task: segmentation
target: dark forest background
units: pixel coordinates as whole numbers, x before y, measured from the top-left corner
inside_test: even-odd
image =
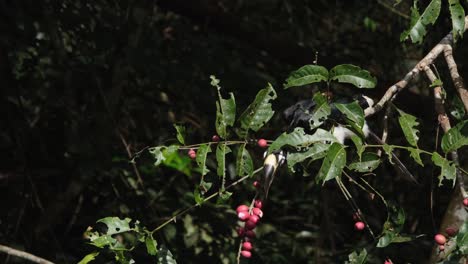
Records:
[[[269,81],[275,88],[279,96],[272,106],[277,113],[266,127],[255,134],[257,138],[273,139],[283,131],[284,124],[279,113],[288,105],[311,96],[310,90],[302,89],[283,90],[282,85],[289,72],[314,61],[328,68],[343,63],[358,65],[378,78],[378,87],[367,94],[377,100],[390,85],[401,79],[452,27],[446,7],[421,46],[399,41],[400,33],[408,27],[411,2],[405,1],[394,7],[394,1],[221,0],[93,1],[0,0],[0,9],[0,227],[0,243],[30,252],[59,263],[75,263],[94,249],[83,239],[83,232],[101,218],[108,216],[131,217],[153,230],[177,210],[194,204],[193,191],[200,178],[189,163],[185,173],[166,167],[155,168],[153,158],[144,150],[134,165],[128,161],[140,150],[176,140],[173,123],[184,123],[188,129],[187,143],[209,142],[214,132],[216,89],[210,86],[210,75],[216,75],[226,93],[234,92],[239,110],[245,108]],[[324,187],[314,185],[313,178],[283,173],[273,184],[252,263],[343,263],[352,251],[369,245],[373,240],[367,235],[353,230],[352,213],[336,186],[328,184]],[[374,183],[383,195],[406,210],[406,234],[428,234],[412,242],[371,250],[370,262],[380,263],[388,256],[396,263],[425,263],[433,247],[432,236],[437,230],[452,192],[451,183],[435,189],[436,175],[432,166],[419,167],[403,156],[422,184],[417,187],[401,180],[390,166],[384,167]],[[155,234],[158,243],[170,249],[178,263],[230,263],[237,253],[235,205],[250,200],[253,188],[250,181],[234,187],[231,199],[226,204],[206,203]],[[428,81],[421,78],[399,95],[396,105],[419,118],[422,148],[433,149],[438,125]],[[371,215],[370,223],[378,229],[386,217],[382,204],[353,187],[352,191],[359,204]],[[454,48],[461,76],[468,80],[468,45],[463,38]],[[151,259],[142,248],[134,252],[136,263],[149,263]],[[375,115],[370,121],[378,132],[382,115]],[[1,254],[0,262],[17,263],[22,261]],[[396,128],[392,138],[397,144],[403,138]],[[112,260],[111,255],[101,255],[96,264]],[[261,164],[262,150],[256,149],[256,166]],[[448,75],[446,65],[442,64],[437,71],[443,76]],[[434,193],[434,205],[430,204],[430,194]]]

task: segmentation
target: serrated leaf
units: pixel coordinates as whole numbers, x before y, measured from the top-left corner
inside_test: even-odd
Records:
[[[225,139],[227,136],[227,127],[233,126],[235,119],[236,110],[236,106],[235,99],[233,93],[230,93],[230,99],[223,99],[221,93],[221,88],[219,85],[219,80],[214,77],[215,76],[210,76],[212,80],[211,85],[216,87],[218,92],[218,96],[219,100],[216,103],[217,112],[216,113],[216,129],[217,133],[220,137]]]
[[[371,76],[368,71],[364,70],[357,66],[349,64],[343,64],[336,66],[330,70],[330,80],[336,80],[341,83],[348,83],[353,85],[359,88],[373,88],[376,86],[377,80],[375,77]]]
[[[410,37],[413,43],[421,43],[423,39],[426,34],[426,27],[430,24],[434,24],[438,17],[440,12],[441,6],[441,0],[432,0],[425,10],[421,16],[418,10],[417,3],[419,1],[415,0],[413,6],[411,10],[411,20],[409,29],[403,32],[400,37],[400,41],[403,41]]]
[[[420,165],[424,167],[424,165],[420,156],[420,154],[423,152],[420,149],[408,147],[407,149],[410,153],[410,157],[413,158],[414,161]]]
[[[338,110],[345,115],[348,120],[349,120],[351,124],[357,124],[357,125],[361,131],[363,127],[365,119],[364,116],[364,111],[358,103],[354,101],[354,102],[346,104],[342,104],[336,103],[335,105]]]
[[[107,232],[105,233],[108,235],[113,235],[129,231],[131,230],[129,224],[131,220],[130,218],[121,219],[118,217],[107,217],[97,220],[96,222],[105,224],[108,228]]]
[[[408,114],[401,110],[397,108],[398,111],[400,115],[399,118],[399,123],[406,138],[410,145],[417,147],[417,142],[419,138],[417,134],[420,131],[416,128],[419,124],[419,122],[415,121],[418,119],[412,115]]]
[[[327,155],[324,159],[321,167],[316,177],[316,181],[324,184],[325,182],[341,176],[343,168],[346,164],[346,152],[343,145],[337,143],[333,143],[328,150]]]
[[[351,169],[358,172],[370,172],[376,169],[380,164],[380,157],[376,154],[371,152],[367,152],[362,155],[361,161],[354,162],[350,164],[349,165],[349,169]]]
[[[320,142],[337,142],[337,140],[331,133],[327,131],[322,129],[318,129],[313,135],[306,134],[303,128],[297,127],[290,133],[286,133],[286,132],[282,134],[270,145],[269,149],[269,153],[276,150],[280,149],[284,146],[289,146],[297,148],[307,147],[315,143]]]
[[[209,171],[209,170],[206,166],[207,153],[211,152],[211,146],[208,144],[201,144],[197,150],[196,161],[200,169],[200,172],[202,176],[205,176]]]
[[[285,85],[284,83],[284,88],[287,89],[291,87],[300,86],[323,81],[328,81],[329,73],[328,75],[328,70],[324,67],[316,65],[306,65],[291,73],[287,79]]]
[[[459,120],[463,120],[466,113],[463,103],[460,98],[456,95],[455,94],[452,100],[450,109],[450,113],[455,119]]]
[[[443,179],[445,179],[453,181],[453,185],[455,184],[456,172],[456,168],[454,164],[453,164],[449,161],[436,152],[433,152],[432,156],[432,160],[436,166],[440,167],[441,171],[440,175],[439,176],[439,186],[443,185],[442,184]]]
[[[277,95],[271,84],[268,84],[267,88],[260,90],[257,94],[255,99],[240,116],[238,121],[240,124],[240,128],[236,132],[240,138],[246,138],[248,134],[249,130],[256,132],[266,124],[271,118],[274,114],[274,111],[272,109],[271,101],[277,98]]]
[[[159,166],[161,163],[165,158],[162,152],[162,150],[166,148],[166,146],[157,146],[159,147],[154,147],[149,149],[149,151],[153,156],[155,160],[154,166]]]
[[[165,248],[161,248],[158,252],[158,264],[177,264],[177,263],[173,257],[172,253],[167,249]]]
[[[237,153],[236,164],[236,174],[240,177],[248,175],[252,175],[253,171],[253,162],[250,154],[246,148],[245,149],[246,144],[241,144],[239,148]]]
[[[289,169],[293,172],[295,172],[294,167],[294,165],[305,160],[312,161],[320,159],[325,157],[328,149],[329,149],[330,145],[329,144],[319,143],[314,143],[307,151],[303,152],[296,152],[288,153],[287,157],[287,164]]]
[[[147,234],[146,238],[145,239],[145,243],[148,254],[153,256],[157,255],[158,252],[157,247],[157,242],[152,236],[152,234]]]
[[[79,264],[86,264],[90,262],[96,258],[100,253],[101,252],[93,252],[87,255],[81,260],[79,260],[81,261],[77,263]]]
[[[313,112],[309,121],[310,130],[312,130],[318,127],[323,124],[323,123],[331,113],[331,108],[327,101],[327,99],[320,93],[316,93],[313,98],[313,100],[315,103],[315,107]]]
[[[183,145],[185,145],[185,133],[186,131],[184,126],[180,125],[174,124],[174,128],[176,129],[177,133],[176,138],[177,136],[178,141]]]
[[[453,29],[452,32],[455,43],[458,38],[459,37],[463,38],[463,36],[465,28],[465,12],[463,7],[460,3],[459,0],[449,0],[449,9],[451,14],[452,26]]]
[[[346,261],[346,264],[364,264],[367,262],[367,258],[368,254],[365,248],[359,254],[355,251],[348,255],[348,261]]]
[[[392,159],[392,154],[394,147],[394,146],[386,144],[385,143],[382,147],[385,153],[387,154],[389,162],[392,164],[394,164],[393,160]]]
[[[454,127],[453,127],[445,134],[444,135],[441,142],[441,146],[442,150],[446,153],[457,150],[458,149],[464,146],[468,145],[468,120],[466,120],[459,123]]]

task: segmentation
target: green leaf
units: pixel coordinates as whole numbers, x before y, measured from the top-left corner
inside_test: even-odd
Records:
[[[410,145],[417,147],[417,142],[419,138],[416,134],[420,131],[416,128],[419,124],[414,116],[406,113],[403,111],[397,108],[398,111],[400,115],[399,118],[399,123],[401,127],[406,138]]]
[[[327,155],[324,159],[321,167],[318,173],[316,180],[318,182],[322,182],[323,184],[327,181],[331,180],[337,177],[340,177],[343,169],[346,164],[346,152],[343,145],[337,143],[333,143],[330,147],[328,151]]]
[[[373,88],[376,86],[377,80],[375,77],[371,76],[368,71],[364,70],[357,66],[349,64],[343,64],[336,66],[330,70],[330,80],[336,80],[341,83],[347,83],[352,84],[359,88]]]
[[[272,109],[271,101],[277,98],[276,92],[270,84],[268,84],[267,88],[260,90],[257,94],[255,99],[240,116],[238,121],[240,124],[240,128],[236,132],[240,138],[246,138],[250,129],[255,132],[261,128],[270,120],[274,113]]]
[[[387,154],[389,162],[392,164],[394,164],[394,163],[392,159],[392,151],[393,153],[394,146],[386,144],[385,143],[382,147],[386,154]]]
[[[328,81],[329,74],[327,69],[321,66],[315,65],[306,65],[291,73],[287,79],[285,85],[284,83],[284,88],[287,89],[291,87],[300,86],[323,81]]]
[[[162,163],[161,162],[165,160],[165,158],[162,152],[162,150],[168,148],[165,146],[157,146],[159,147],[154,147],[149,149],[149,151],[153,156],[155,160],[154,166],[158,166]]]
[[[452,26],[453,30],[452,32],[455,43],[457,39],[459,37],[463,38],[464,31],[465,25],[465,12],[463,7],[460,3],[459,0],[449,0],[449,9],[451,14]]]
[[[450,113],[455,119],[459,120],[463,120],[464,117],[466,113],[463,103],[460,98],[459,96],[455,95],[454,96],[452,100],[450,109]]]
[[[365,152],[362,156],[361,160],[356,162],[349,164],[349,169],[351,169],[358,172],[370,172],[374,170],[379,166],[380,162],[380,157],[375,153],[369,152]]]
[[[430,87],[433,88],[438,87],[442,87],[443,85],[443,83],[441,79],[436,79],[431,83]]]
[[[97,220],[98,223],[102,223],[106,225],[108,229],[106,233],[108,235],[113,235],[129,231],[131,230],[129,224],[131,220],[130,218],[121,219],[118,217],[108,217]]]
[[[225,167],[226,165],[225,156],[226,154],[231,152],[230,148],[225,144],[218,144],[217,151],[216,149],[217,169],[217,175],[222,178],[221,190],[224,190],[226,171]]]
[[[328,141],[329,142],[337,142],[337,140],[331,133],[327,131],[322,129],[318,129],[313,135],[306,134],[303,128],[297,127],[290,133],[286,133],[286,132],[282,134],[270,145],[269,149],[269,153],[276,150],[280,149],[284,146],[289,146],[297,148],[307,147],[315,143],[320,142]]]
[[[221,93],[221,88],[219,85],[219,80],[213,76],[209,76],[212,80],[211,85],[217,88],[219,100],[216,103],[217,112],[216,113],[216,129],[217,133],[220,137],[225,139],[227,136],[227,127],[233,126],[235,119],[236,110],[236,106],[235,99],[233,93],[230,93],[230,99],[223,99]]]
[[[468,120],[466,120],[459,123],[454,127],[453,127],[445,134],[444,135],[441,142],[441,146],[442,150],[446,153],[457,150],[458,149],[464,146],[468,145]]]
[[[184,126],[180,125],[174,124],[174,126],[177,132],[177,134],[176,136],[179,142],[183,145],[185,145],[185,134],[186,130]]]
[[[364,264],[367,262],[367,258],[368,254],[365,248],[359,254],[355,251],[348,255],[348,261],[346,261],[346,264]]]
[[[167,249],[165,248],[161,248],[158,252],[158,264],[177,264],[177,263],[173,257],[172,253]]]
[[[405,221],[405,214],[403,208],[394,206],[388,206],[389,214],[387,221],[384,224],[382,234],[384,234],[380,238],[377,244],[377,247],[385,247],[392,243],[398,243],[407,242],[413,240],[414,237],[401,235],[400,232],[403,228]]]
[[[326,156],[326,154],[330,146],[329,144],[319,143],[314,143],[307,151],[303,152],[296,152],[288,153],[287,157],[287,164],[289,169],[293,172],[295,172],[294,167],[294,165],[307,159],[308,161],[312,161],[320,159]]]
[[[248,175],[252,175],[253,171],[253,162],[250,154],[246,148],[245,149],[246,144],[241,144],[237,152],[236,167],[236,171],[237,175],[241,177],[244,176]]]
[[[338,104],[340,103],[335,104],[335,105],[339,111],[345,115],[350,122],[348,123],[353,124],[357,124],[357,125],[361,131],[363,127],[365,119],[364,116],[364,112],[363,110],[358,103],[354,101],[354,102],[347,104]]]
[[[95,256],[96,257],[101,253],[99,252],[93,252],[89,254],[84,257],[78,264],[86,264],[92,261],[93,260],[95,260]]]
[[[313,98],[313,100],[316,104],[311,119],[309,120],[310,130],[312,130],[320,126],[324,121],[331,113],[331,108],[327,101],[327,99],[320,93],[316,93]]]
[[[460,228],[455,240],[458,248],[461,254],[466,255],[468,254],[468,220],[467,221],[466,219]]]
[[[410,153],[410,157],[417,163],[422,166],[424,166],[424,165],[421,159],[420,154],[423,152],[420,149],[408,147],[407,149]]]
[[[356,147],[357,153],[360,159],[362,157],[362,153],[363,153],[365,149],[365,144],[364,146],[363,141],[360,136],[355,135],[351,137],[351,139]]]
[[[409,29],[403,32],[400,37],[400,41],[403,41],[410,37],[413,43],[421,43],[423,39],[426,34],[426,27],[430,24],[434,24],[438,17],[440,12],[441,6],[441,0],[432,0],[425,10],[421,16],[420,16],[417,5],[418,1],[415,0],[413,6],[411,10],[411,20]]]
[[[209,170],[206,166],[207,153],[211,152],[211,146],[208,144],[203,144],[199,146],[198,151],[197,149],[196,161],[201,171],[202,172],[200,172],[202,176],[206,175],[209,171]]]
[[[151,233],[148,233],[145,240],[146,247],[148,254],[153,256],[157,255],[158,252],[157,247],[157,241],[153,238]]]
[[[453,164],[449,161],[436,152],[433,152],[432,156],[432,160],[437,167],[438,165],[441,169],[441,173],[439,176],[439,186],[443,185],[442,184],[443,179],[452,180],[454,185],[455,184],[456,172],[456,168],[454,164]]]

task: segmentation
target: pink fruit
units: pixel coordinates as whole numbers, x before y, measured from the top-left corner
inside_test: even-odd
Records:
[[[268,144],[266,140],[264,139],[260,139],[257,141],[257,145],[262,148],[264,148],[268,146]]]
[[[255,238],[256,236],[255,232],[252,230],[248,230],[245,232],[245,236],[248,238]]]
[[[196,152],[192,149],[191,148],[188,152],[188,156],[192,159],[195,159],[196,157]]]
[[[441,234],[436,234],[434,237],[435,242],[440,245],[444,245],[446,242],[447,241],[445,236]]]
[[[249,211],[249,207],[246,205],[239,205],[236,210],[237,213],[243,212],[247,212]]]
[[[255,228],[257,224],[249,219],[245,224],[245,228],[249,230],[251,230]]]
[[[255,208],[252,209],[252,213],[255,215],[259,216],[260,218],[263,217],[263,213],[261,209],[255,207]]]
[[[242,244],[242,248],[247,251],[251,251],[253,248],[252,243],[250,242],[245,242]]]
[[[359,221],[355,223],[354,228],[359,231],[363,230],[365,228],[365,224],[363,222]]]
[[[256,188],[260,188],[260,183],[258,181],[254,181],[253,184],[254,187]]]
[[[256,215],[250,215],[249,220],[250,221],[254,223],[255,224],[257,224],[259,222],[260,218]]]
[[[445,247],[444,245],[439,245],[439,249],[440,251],[444,251]]]
[[[448,236],[455,236],[458,232],[458,230],[452,227],[447,227],[445,230]]]
[[[385,264],[393,264],[393,263],[390,259],[386,259],[384,263]]]
[[[220,137],[217,135],[213,135],[212,137],[212,141],[215,142],[219,142],[220,141]]]
[[[255,200],[254,205],[255,208],[261,209],[263,205],[263,202],[260,200]]]
[[[244,258],[250,258],[252,254],[250,251],[243,250],[242,249],[241,254]]]
[[[468,198],[464,198],[463,202],[464,206],[468,207]]]
[[[242,211],[237,214],[237,215],[239,219],[239,220],[244,222],[248,220],[250,216],[248,212],[246,211]]]
[[[245,229],[243,227],[239,227],[237,230],[237,233],[239,237],[240,237],[244,236],[245,232]]]

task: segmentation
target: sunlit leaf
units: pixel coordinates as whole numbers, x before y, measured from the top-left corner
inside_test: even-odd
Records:
[[[410,153],[410,157],[417,163],[422,166],[424,166],[424,165],[421,159],[420,154],[423,152],[420,149],[408,147],[409,148],[407,148]]]
[[[371,75],[368,71],[364,70],[357,66],[349,64],[344,64],[336,66],[330,70],[330,80],[335,80],[341,83],[348,83],[353,85],[359,88],[374,88],[377,83],[377,79]]]
[[[420,123],[416,121],[418,119],[412,115],[408,114],[403,111],[399,109],[397,109],[400,115],[399,118],[399,123],[406,138],[410,145],[417,147],[417,143],[419,138],[417,134],[420,131],[416,128],[419,124]]]
[[[343,113],[350,122],[350,123],[355,124],[358,126],[359,130],[363,129],[364,123],[364,112],[363,110],[357,102],[351,102],[353,103],[345,104],[338,104],[340,103],[335,104],[336,108],[342,113]]]
[[[389,162],[392,164],[394,164],[393,160],[392,159],[392,154],[394,147],[394,146],[386,144],[385,143],[382,147],[385,153],[387,154]]]
[[[250,154],[248,150],[245,148],[246,144],[241,144],[237,152],[236,165],[236,172],[238,176],[243,177],[241,176],[251,175],[253,172],[253,162]]]
[[[426,34],[426,27],[430,24],[434,24],[438,17],[440,12],[441,6],[441,0],[432,0],[425,10],[422,15],[420,15],[418,9],[417,5],[418,1],[414,0],[414,4],[411,10],[411,20],[409,29],[403,32],[400,37],[400,41],[403,41],[410,37],[413,43],[421,43],[423,39]]]
[[[146,238],[145,239],[145,243],[148,254],[153,256],[157,255],[158,252],[157,247],[157,242],[152,236],[152,234],[147,234]]]
[[[166,248],[162,248],[158,251],[157,256],[158,254],[158,260],[157,264],[177,264],[177,263],[173,257],[172,253],[167,249]]]
[[[321,66],[315,65],[306,65],[291,73],[290,74],[285,83],[284,86],[285,89],[296,86],[301,86],[313,83],[324,81],[328,81],[329,74],[327,69]]]
[[[203,144],[199,146],[198,151],[197,149],[196,161],[200,169],[200,172],[202,176],[206,175],[209,171],[209,170],[206,166],[207,153],[211,152],[211,148],[209,144]]]
[[[436,152],[435,151],[432,155],[432,160],[436,166],[440,166],[441,172],[439,176],[439,186],[443,184],[442,183],[443,179],[451,180],[455,185],[456,172],[456,168],[454,164],[441,156]]]
[[[454,127],[453,127],[445,134],[444,135],[441,142],[441,146],[442,150],[446,153],[452,151],[454,151],[464,146],[468,145],[468,120],[466,120],[459,123]]]
[[[101,252],[94,252],[92,253],[91,253],[87,255],[81,260],[79,260],[81,261],[77,263],[79,264],[86,264],[90,262],[96,258],[100,253]]]
[[[98,223],[102,223],[106,225],[108,228],[106,234],[111,235],[117,234],[129,231],[131,230],[129,224],[131,220],[130,218],[121,219],[118,217],[108,217],[97,220]]]
[[[236,110],[236,106],[235,99],[233,93],[230,93],[230,99],[223,99],[221,93],[221,88],[219,85],[219,80],[213,76],[209,76],[212,80],[211,85],[216,87],[218,92],[218,96],[219,100],[216,103],[217,112],[216,113],[216,129],[217,133],[220,137],[225,139],[227,136],[227,127],[233,126],[235,120]]]
[[[277,98],[276,92],[271,85],[272,84],[268,84],[267,88],[260,90],[257,94],[255,99],[240,116],[238,121],[240,124],[240,128],[236,132],[239,137],[243,138],[247,137],[249,130],[256,132],[261,128],[270,120],[274,113],[272,109],[271,101]]]
[[[343,169],[346,164],[346,152],[343,145],[337,143],[333,143],[328,150],[327,155],[324,159],[321,167],[316,178],[316,182],[322,182],[323,184],[327,181],[340,177]]]
[[[380,158],[377,154],[370,152],[364,152],[361,159],[362,160],[349,164],[349,169],[351,169],[358,172],[370,172],[374,170],[379,166],[380,162]]]
[[[463,7],[460,3],[459,0],[449,0],[449,8],[451,16],[453,30],[452,31],[453,37],[455,41],[455,43],[459,36],[460,37],[463,38],[463,36],[465,29],[465,12]]]
[[[337,140],[331,133],[327,131],[322,129],[318,129],[313,135],[306,134],[303,128],[297,127],[290,133],[286,133],[286,132],[282,134],[270,145],[269,150],[270,153],[275,150],[281,149],[284,146],[289,146],[297,148],[307,147],[314,143],[321,142],[337,142]]]
[[[174,128],[176,129],[177,133],[176,138],[177,136],[178,141],[183,145],[185,145],[185,133],[186,131],[184,126],[180,125],[174,124]]]
[[[287,164],[289,169],[293,172],[295,172],[294,167],[294,165],[301,162],[305,160],[312,161],[320,159],[326,156],[327,150],[328,150],[330,146],[329,144],[319,143],[314,143],[308,150],[304,152],[296,152],[288,153],[287,158]]]

